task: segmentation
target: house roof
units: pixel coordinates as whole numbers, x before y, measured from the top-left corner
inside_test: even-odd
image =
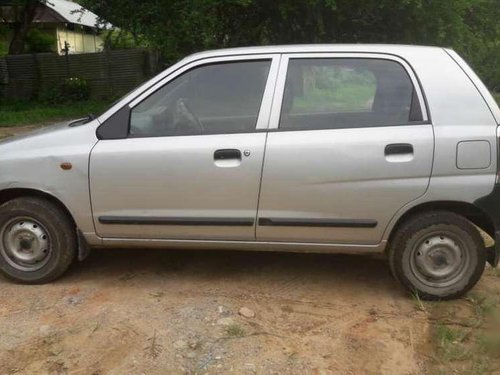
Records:
[[[51,9],[55,12],[66,21],[66,22],[95,28],[99,25],[99,28],[110,28],[113,26],[110,23],[103,25],[99,23],[98,16],[92,12],[84,8],[80,5],[78,3],[64,0],[47,0],[45,3],[46,6]]]

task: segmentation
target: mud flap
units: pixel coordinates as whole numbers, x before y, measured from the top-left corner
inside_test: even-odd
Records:
[[[495,232],[495,242],[494,246],[489,247],[486,249],[487,253],[487,260],[490,265],[495,268],[499,264],[500,258],[500,232]]]
[[[87,258],[90,253],[90,248],[86,240],[83,235],[83,233],[79,230],[77,231],[78,247],[78,261],[82,261]]]

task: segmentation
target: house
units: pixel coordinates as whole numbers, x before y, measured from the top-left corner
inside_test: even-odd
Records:
[[[37,30],[50,37],[51,45],[50,50],[59,54],[72,54],[97,52],[102,51],[105,42],[101,36],[103,29],[111,28],[111,24],[101,25],[98,26],[98,16],[83,7],[76,2],[64,0],[46,0],[39,3],[34,16],[32,29]],[[0,6],[0,23],[9,24],[15,18],[14,11],[14,6]]]

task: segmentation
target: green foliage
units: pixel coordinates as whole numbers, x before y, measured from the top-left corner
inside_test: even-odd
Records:
[[[453,48],[467,60],[491,88],[500,91],[500,12],[499,0],[400,0],[242,0],[146,0],[139,2],[132,0],[83,0],[83,4],[105,19],[136,37],[144,39],[152,46],[160,49],[170,63],[190,53],[206,49],[251,45],[302,43],[398,43],[436,45]]]
[[[0,40],[0,57],[8,54],[8,42],[7,42],[4,40]]]
[[[0,56],[5,56],[8,52],[9,43],[10,39],[9,30],[7,26],[5,25],[0,24]]]
[[[72,78],[65,79],[61,87],[61,91],[63,96],[69,101],[75,101],[88,100],[90,96],[90,88],[87,81],[77,77]]]
[[[90,113],[98,114],[105,110],[111,104],[107,101],[85,101],[70,103],[48,105],[44,102],[22,101],[15,101],[17,102],[0,103],[0,127],[6,127],[48,123],[56,121],[82,117]]]
[[[43,31],[36,28],[32,28],[28,33],[26,39],[26,44],[25,48],[26,52],[31,53],[51,52],[55,50],[56,44],[56,36]]]
[[[114,50],[115,49],[127,49],[141,47],[148,47],[147,41],[142,38],[135,36],[131,33],[127,31],[120,29],[121,30],[111,29],[103,32],[101,36],[104,41],[104,45],[106,49]]]
[[[49,90],[40,93],[39,97],[39,101],[51,104],[55,104],[75,102],[88,100],[90,97],[90,87],[87,81],[81,78],[73,77],[64,80],[61,84],[52,86]]]

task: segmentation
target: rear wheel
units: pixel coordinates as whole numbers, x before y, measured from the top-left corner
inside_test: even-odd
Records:
[[[24,283],[41,283],[48,282],[58,277],[68,268],[75,258],[77,247],[77,243],[74,226],[63,210],[53,203],[39,198],[29,197],[13,199],[0,206],[0,270],[7,278]]]
[[[486,253],[483,241],[477,229],[468,220],[461,216],[450,212],[442,211],[435,211],[418,215],[403,224],[394,237],[389,248],[389,259],[392,272],[396,278],[409,290],[418,294],[421,299],[449,299],[456,298],[464,294],[475,285],[483,273],[486,261]]]

